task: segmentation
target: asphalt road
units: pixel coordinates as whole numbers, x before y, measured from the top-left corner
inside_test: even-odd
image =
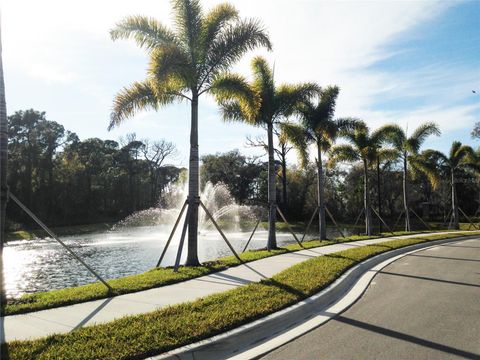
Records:
[[[375,277],[363,296],[350,309],[323,325],[266,355],[263,359],[283,359],[287,360],[314,359],[448,359],[480,359],[480,239],[447,244],[406,256],[386,267]]]

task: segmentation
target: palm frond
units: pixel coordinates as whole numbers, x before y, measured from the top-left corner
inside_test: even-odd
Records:
[[[298,125],[289,122],[285,122],[280,124],[281,133],[294,147],[300,160],[303,167],[306,167],[308,163],[308,146],[313,139],[310,138],[308,132],[305,131],[305,129]]]
[[[359,161],[361,158],[360,153],[355,150],[351,145],[346,144],[337,145],[332,147],[329,153],[330,157],[328,163],[328,167],[334,167],[337,163],[342,162],[352,162]]]
[[[397,134],[398,128],[398,126],[394,124],[388,124],[383,126],[382,126],[374,131],[373,131],[371,135],[371,139],[373,144],[380,145],[388,141]]]
[[[418,175],[418,173],[422,173],[426,176],[430,183],[433,189],[436,190],[440,184],[441,178],[437,162],[431,157],[424,153],[425,154],[419,155],[409,155],[407,159],[411,167],[411,172],[415,179]]]
[[[216,37],[224,28],[228,23],[234,20],[238,20],[239,16],[237,9],[232,5],[228,3],[224,3],[216,6],[212,9],[209,12],[205,17],[203,24],[201,39],[202,39],[202,46],[205,57],[208,52],[208,49],[213,43]]]
[[[192,74],[193,70],[187,54],[177,45],[165,45],[153,50],[150,60],[148,71],[148,74],[159,82],[169,81],[178,83],[178,87],[183,88],[192,88],[194,85],[194,78],[195,74]]]
[[[406,142],[407,150],[414,154],[419,152],[421,146],[428,136],[433,135],[439,136],[441,134],[440,129],[436,123],[432,122],[428,122],[421,125],[416,129],[412,135]]]
[[[264,28],[258,20],[251,19],[247,19],[230,24],[222,31],[218,33],[215,39],[209,48],[208,53],[206,54],[204,74],[202,74],[202,79],[201,83],[208,83],[217,74],[228,70],[228,68],[238,61],[247,51],[252,50],[258,47],[265,47],[270,50],[271,44],[268,36]]]
[[[243,115],[249,119],[248,122],[254,122],[254,119],[258,111],[260,104],[260,99],[259,95],[248,83],[242,76],[234,74],[223,74],[216,77],[213,82],[211,87],[211,91],[218,103],[223,104],[234,100],[241,109]]]
[[[112,40],[133,38],[140,47],[150,51],[159,46],[170,44],[176,44],[177,40],[175,34],[156,20],[153,18],[142,16],[130,16],[117,23],[115,27],[109,31]]]
[[[197,64],[197,61],[200,50],[199,43],[199,38],[201,33],[203,16],[201,6],[199,0],[171,0],[174,13],[174,20],[177,33],[184,46],[185,50],[188,50],[190,59],[192,64]]]
[[[320,93],[320,87],[314,83],[304,83],[302,84],[287,85],[285,84],[278,87],[274,97],[273,112],[273,118],[282,117],[286,117],[294,113],[299,106]]]
[[[130,87],[122,89],[119,93],[116,94],[112,111],[110,118],[110,123],[108,129],[110,130],[128,118],[132,117],[139,111],[151,109],[158,110],[159,106],[173,102],[177,96],[169,93],[160,93],[153,82],[147,80],[144,82],[135,82]]]
[[[387,131],[385,135],[386,135],[386,142],[390,143],[391,144],[398,150],[403,153],[405,150],[406,134],[405,132],[399,125],[395,124],[390,124],[387,126],[389,126]]]

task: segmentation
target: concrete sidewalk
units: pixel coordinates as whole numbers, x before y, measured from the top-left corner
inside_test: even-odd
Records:
[[[303,250],[262,259],[227,269],[223,271],[178,283],[157,288],[95,301],[88,302],[25,314],[4,317],[5,341],[34,339],[58,333],[66,333],[81,327],[111,321],[125,316],[151,312],[163,307],[194,300],[198,298],[225,291],[253,282],[257,282],[265,278],[269,278],[282,271],[294,265],[312,258],[356,247],[380,243],[396,239],[405,239],[429,234],[416,234],[351,242]],[[453,232],[441,232],[434,235],[448,234]]]

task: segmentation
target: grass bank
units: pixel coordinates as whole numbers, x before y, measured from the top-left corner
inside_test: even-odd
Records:
[[[138,359],[154,355],[221,333],[282,309],[314,294],[326,287],[352,266],[368,258],[381,253],[414,244],[436,240],[457,237],[464,234],[459,233],[447,235],[432,235],[388,241],[381,244],[359,247],[311,259],[291,267],[271,278],[197,300],[165,308],[151,313],[127,317],[104,324],[83,328],[64,335],[55,335],[34,341],[10,342],[6,348],[11,359]]]
[[[233,256],[229,256],[205,263],[196,267],[180,267],[178,273],[174,272],[172,267],[162,268],[156,268],[143,273],[107,281],[113,289],[113,294],[109,294],[105,286],[98,282],[81,286],[25,295],[18,299],[8,299],[4,312],[9,315],[25,313],[106,298],[110,296],[116,296],[164,286],[224,270],[230,267],[240,265],[239,261]],[[245,263],[264,258],[302,249],[297,243],[272,251],[262,250],[251,250],[239,255]],[[375,236],[353,236],[322,241],[318,240],[305,241],[302,247],[307,248],[319,247],[341,242],[349,242],[377,238],[381,236],[392,236],[392,233]],[[404,232],[398,232],[394,235],[413,234]]]

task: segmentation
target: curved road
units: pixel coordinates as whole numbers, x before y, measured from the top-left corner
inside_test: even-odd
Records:
[[[476,239],[442,245],[406,256],[386,267],[375,277],[364,295],[350,309],[323,325],[266,355],[263,359],[275,360],[308,359],[456,359],[480,359],[480,240]]]

